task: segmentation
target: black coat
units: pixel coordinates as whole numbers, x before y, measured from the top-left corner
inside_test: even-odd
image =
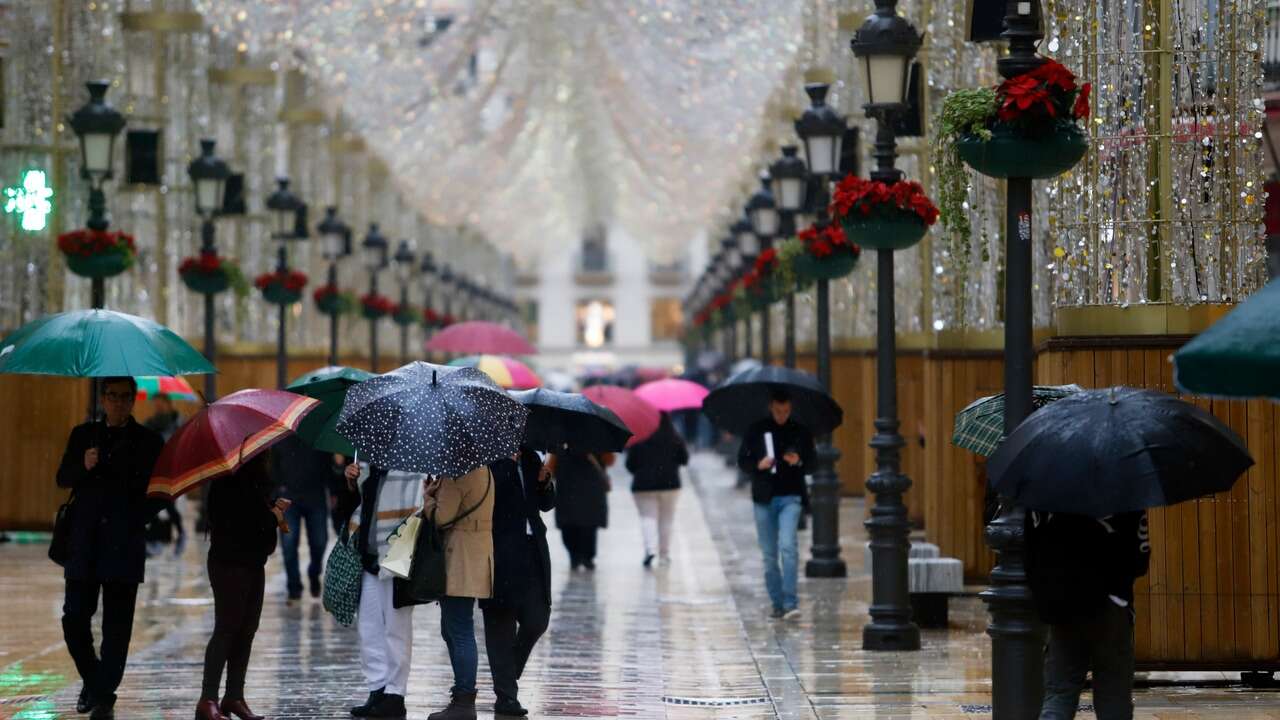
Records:
[[[628,450],[625,465],[633,477],[632,492],[668,490],[680,489],[681,485],[679,467],[687,464],[689,457],[686,445],[676,432],[669,419],[664,417],[658,431],[649,438]]]
[[[282,496],[302,506],[328,508],[327,490],[333,474],[333,454],[316,450],[299,436],[291,434],[272,447],[271,453],[272,469],[271,477],[282,487]]]
[[[556,454],[555,476],[557,489],[556,520],[558,528],[573,527],[602,528],[607,527],[608,513],[608,503],[607,498],[608,482],[604,465],[590,455],[578,453]]]
[[[803,499],[808,495],[804,477],[812,471],[816,458],[816,448],[811,434],[807,428],[792,419],[782,426],[777,425],[771,417],[752,424],[743,436],[738,455],[738,467],[752,478],[752,498],[756,504],[768,504],[773,497],[796,495]],[[771,433],[773,437],[776,472],[758,470],[758,463],[766,456],[765,433]],[[796,466],[789,466],[782,458],[787,451],[795,451],[800,457],[801,463]]]
[[[1132,606],[1134,599],[1133,585],[1137,578],[1147,574],[1150,556],[1150,542],[1146,512],[1140,511],[1114,515],[1101,519],[1063,513],[1027,512],[1025,525],[1027,578],[1038,613],[1044,622],[1050,624],[1068,623],[1094,615],[1114,595]]]
[[[74,495],[70,516],[69,555],[64,567],[64,577],[69,580],[91,580],[141,583],[144,579],[145,557],[145,526],[166,503],[146,498],[146,491],[154,465],[163,445],[160,435],[130,419],[124,427],[108,429],[103,422],[84,423],[72,429],[56,478],[59,487],[73,489]],[[84,454],[91,447],[99,447],[99,462],[92,471],[85,471]]]
[[[212,479],[208,498],[208,521],[210,541],[209,559],[219,562],[250,567],[262,567],[276,548],[278,523],[271,509],[273,503],[271,480],[261,473],[261,466],[255,463],[230,476]]]
[[[494,477],[494,504],[492,521],[494,548],[494,584],[492,600],[482,600],[480,604],[510,605],[522,602],[527,598],[524,592],[535,572],[541,576],[545,603],[551,605],[550,556],[546,535],[547,528],[540,514],[556,507],[556,490],[553,482],[539,483],[537,479],[543,465],[535,452],[527,450],[522,453],[519,473],[515,461],[506,458],[489,465]]]

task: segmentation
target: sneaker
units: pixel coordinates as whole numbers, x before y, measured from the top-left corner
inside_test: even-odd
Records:
[[[772,619],[782,619],[785,613],[780,607],[775,607],[770,611],[769,616]]]
[[[650,568],[655,558],[655,555],[651,553],[648,553],[644,556],[643,565],[646,568]]]
[[[783,620],[791,620],[800,618],[801,613],[797,607],[794,607],[784,611],[780,617]]]
[[[102,702],[94,707],[90,715],[90,720],[114,720],[114,702]]]

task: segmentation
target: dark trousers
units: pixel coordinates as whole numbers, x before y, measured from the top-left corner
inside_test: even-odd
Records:
[[[535,568],[522,600],[500,604],[490,601],[481,604],[484,626],[486,648],[495,694],[501,703],[518,703],[518,683],[533,648],[548,627],[550,612],[541,572]]]
[[[1133,713],[1132,691],[1134,675],[1133,611],[1107,601],[1096,615],[1072,623],[1050,626],[1045,665],[1045,695],[1039,720],[1069,720],[1075,717],[1087,672],[1092,671],[1093,703],[1097,720],[1131,720]]]
[[[205,652],[202,699],[218,699],[224,665],[227,672],[226,691],[222,700],[243,700],[244,685],[254,637],[258,626],[263,604],[265,573],[262,565],[242,565],[209,560],[208,571],[214,598],[215,626]]]
[[[99,582],[95,580],[66,580],[62,621],[66,645],[85,686],[94,697],[108,706],[114,702],[116,690],[122,681],[131,635],[138,584],[131,582]],[[96,651],[91,628],[92,619],[97,610],[99,593],[103,604],[101,655]]]
[[[308,577],[314,582],[320,577],[328,535],[328,509],[322,504],[313,504],[294,502],[285,512],[285,518],[290,528],[290,533],[280,533],[284,564],[287,580],[287,592],[292,597],[300,596],[303,589],[299,566],[299,548],[304,522],[306,527],[306,535],[309,554]]]
[[[594,560],[597,550],[597,536],[598,528],[585,526],[564,526],[560,528],[563,542],[570,556],[571,564],[580,565]]]

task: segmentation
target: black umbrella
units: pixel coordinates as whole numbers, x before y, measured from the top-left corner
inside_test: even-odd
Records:
[[[567,393],[540,388],[530,390],[510,392],[511,396],[527,408],[529,414],[525,429],[524,444],[536,450],[555,452],[568,448],[572,452],[592,453],[621,451],[632,434],[620,418],[612,411],[577,393]]]
[[[1076,392],[1034,412],[1004,441],[988,461],[988,473],[998,493],[1029,509],[1100,517],[1177,503],[1230,489],[1238,477],[1254,463],[1242,439],[1212,415],[1167,393],[1125,387]]]
[[[443,366],[422,362],[414,362],[349,388],[335,429],[352,443],[361,459],[383,468],[453,477],[462,475],[475,468],[517,452],[525,428],[526,410],[482,372],[474,368]]]
[[[813,375],[803,371],[776,366],[763,366],[742,371],[722,381],[703,401],[702,410],[716,426],[738,435],[744,434],[751,424],[768,416],[770,398],[775,390],[785,390],[790,396],[792,407],[792,417],[816,435],[827,434],[843,422],[843,410]]]

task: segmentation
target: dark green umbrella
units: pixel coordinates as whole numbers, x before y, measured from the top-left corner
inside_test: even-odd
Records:
[[[0,342],[0,373],[55,375],[77,377],[109,377],[151,375],[168,376],[214,373],[216,369],[198,351],[169,329],[149,319],[102,309],[72,311],[44,316],[19,328]]]
[[[978,398],[956,414],[952,441],[954,445],[985,457],[994,453],[1004,434],[1003,422],[1004,412],[1004,394]],[[1060,386],[1034,386],[1033,391],[1033,408],[1038,409],[1049,403],[1082,391],[1080,386],[1072,384]]]
[[[286,389],[292,392],[320,400],[321,405],[305,417],[295,434],[319,450],[350,456],[354,455],[355,449],[348,440],[336,432],[335,427],[348,390],[352,386],[376,376],[366,371],[342,366],[328,366],[309,372],[293,381]]]
[[[1207,395],[1246,398],[1263,396],[1280,399],[1280,282],[1272,281],[1210,327],[1195,337],[1174,354],[1175,384],[1184,392]]]

